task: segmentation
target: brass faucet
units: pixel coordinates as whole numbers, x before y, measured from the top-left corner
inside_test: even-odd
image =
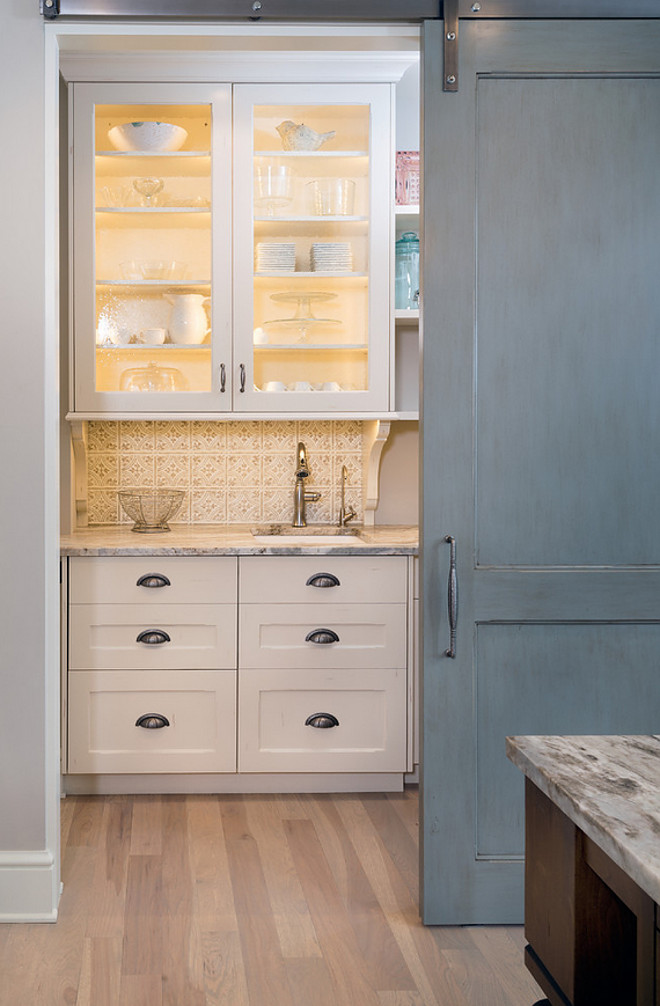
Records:
[[[304,480],[310,476],[304,443],[299,441],[297,451],[297,460],[295,476],[294,499],[294,513],[292,527],[303,527],[307,526],[306,515],[306,503],[318,501],[321,496],[320,492],[305,489]]]
[[[341,504],[339,512],[337,524],[340,527],[346,526],[352,519],[356,517],[356,512],[351,507],[347,508],[345,504],[345,489],[348,477],[346,465],[342,465],[341,476]]]

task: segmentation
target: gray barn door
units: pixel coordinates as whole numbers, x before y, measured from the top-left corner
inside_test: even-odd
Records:
[[[506,734],[658,733],[660,721],[660,21],[493,22],[461,23],[459,93],[442,93],[442,23],[427,22],[424,43],[425,204],[423,326],[423,917],[430,924],[521,922],[522,914],[523,782],[503,754]],[[447,591],[451,546],[445,535],[455,538],[459,599],[455,657],[445,655],[450,642]]]

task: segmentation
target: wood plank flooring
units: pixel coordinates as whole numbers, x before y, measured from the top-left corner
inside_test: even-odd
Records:
[[[0,925],[0,1006],[330,1006],[531,1006],[541,994],[522,964],[523,931],[510,927],[422,927],[417,912],[417,791],[413,787],[400,794],[236,796],[139,796],[67,797],[62,804],[63,893],[57,925]]]

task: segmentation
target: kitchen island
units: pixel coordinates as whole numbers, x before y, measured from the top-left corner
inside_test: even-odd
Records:
[[[660,736],[536,736],[507,738],[507,755],[526,775],[526,803],[525,933],[527,938],[526,964],[553,1006],[658,1006],[660,999]]]

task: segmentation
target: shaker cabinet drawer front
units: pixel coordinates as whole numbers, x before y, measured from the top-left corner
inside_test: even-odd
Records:
[[[362,772],[400,772],[406,769],[406,740],[405,717],[400,714],[406,703],[406,675],[404,670],[348,670],[320,671],[307,668],[274,675],[262,670],[245,670],[241,676],[239,702],[239,771],[321,772],[326,771]]]
[[[247,556],[240,559],[240,597],[242,603],[313,603],[317,604],[350,603],[402,603],[406,601],[407,579],[406,556],[339,556],[325,555],[315,556],[297,555],[293,556]]]
[[[246,668],[337,667],[401,667],[406,665],[406,605],[258,605],[243,605],[240,611],[240,666]]]
[[[83,671],[71,673],[69,683],[69,773],[137,773],[234,772],[236,767],[236,677],[234,671]]]
[[[120,669],[129,668],[154,669],[236,667],[236,605],[144,605],[126,604],[100,605],[87,604],[70,606],[69,665],[72,669]]]
[[[72,603],[112,603],[123,604],[134,602],[153,604],[198,603],[206,604],[235,603],[237,591],[237,559],[233,557],[163,557],[155,556],[137,557],[110,556],[106,557],[71,557],[70,562],[70,598]]]

